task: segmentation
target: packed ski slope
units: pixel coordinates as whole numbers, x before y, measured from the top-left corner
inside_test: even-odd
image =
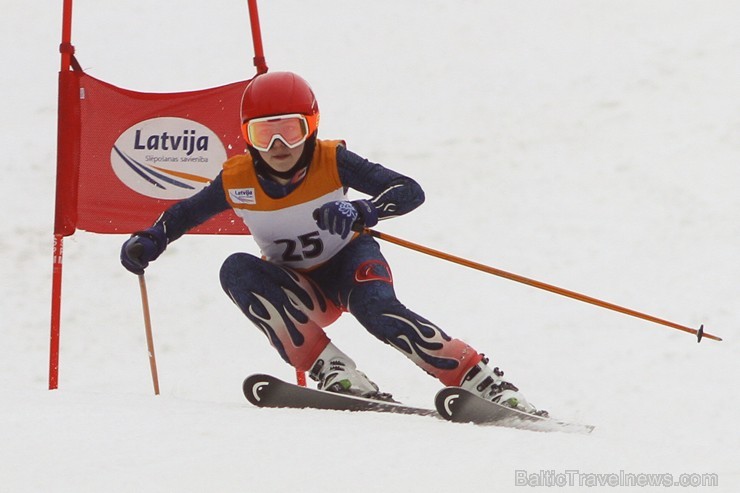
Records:
[[[562,418],[597,425],[592,436],[548,434],[443,423],[425,417],[256,409],[243,400],[240,385],[247,373],[266,372],[290,379],[291,372],[221,292],[217,273],[223,259],[235,250],[257,252],[250,238],[185,236],[147,271],[162,394],[153,397],[137,281],[118,264],[121,237],[77,233],[65,241],[60,389],[46,391],[55,165],[57,48],[60,38],[61,2],[5,2],[2,17],[2,186],[0,389],[0,491],[367,492],[517,491],[561,486],[564,491],[664,491],[678,481],[719,485],[688,490],[728,492],[740,490],[740,432],[738,428],[740,246],[740,1],[716,0],[591,2],[587,0],[346,2],[335,0],[278,0],[259,2],[269,68],[297,71],[313,84],[322,110],[320,137],[346,139],[351,149],[416,178],[427,192],[427,204],[410,215],[381,224],[378,229],[432,247],[584,293],[723,336],[726,341],[697,343],[690,335],[490,276],[387,244],[382,247],[392,265],[399,297],[409,306],[491,357],[535,404]],[[145,91],[179,91],[218,85],[254,75],[246,1],[76,1],[72,37],[81,63],[90,74],[120,86]],[[429,406],[439,385],[390,348],[380,344],[347,315],[329,329],[330,335],[385,390],[412,405]],[[638,481],[659,481],[656,487],[627,486]]]

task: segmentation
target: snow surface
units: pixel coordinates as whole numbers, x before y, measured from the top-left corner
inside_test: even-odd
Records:
[[[424,417],[255,409],[243,399],[239,385],[247,373],[270,372],[289,380],[292,372],[220,291],[217,274],[221,261],[234,250],[257,251],[249,237],[186,237],[174,244],[147,272],[162,395],[152,393],[137,280],[118,265],[121,237],[77,233],[65,240],[60,389],[47,391],[49,312],[55,174],[56,94],[62,2],[4,2],[2,18],[2,182],[0,400],[0,492],[244,492],[365,492],[520,491],[533,489],[516,485],[517,471],[562,480],[567,470],[575,483],[534,490],[665,491],[666,487],[579,486],[595,474],[717,474],[718,486],[688,490],[740,492],[738,412],[740,263],[740,2],[734,0],[504,1],[378,0],[371,2],[277,0],[260,4],[266,58],[271,69],[296,70],[312,83],[321,103],[323,138],[346,138],[351,149],[416,178],[427,191],[427,203],[411,215],[384,223],[378,229],[419,243],[620,304],[722,336],[726,341],[696,343],[691,335],[547,293],[385,244],[402,301],[491,357],[534,402],[559,417],[597,425],[591,437],[446,424]],[[246,2],[76,0],[72,39],[83,67],[93,75],[123,87],[146,91],[175,91],[209,87],[254,75]],[[411,405],[428,406],[439,385],[346,316],[329,329],[330,335],[384,389]]]

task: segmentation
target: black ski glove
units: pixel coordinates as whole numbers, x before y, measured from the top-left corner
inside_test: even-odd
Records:
[[[134,233],[123,245],[121,250],[120,257],[122,265],[128,270],[133,273],[139,275],[143,274],[149,263],[157,258],[166,249],[167,243],[167,238],[163,227],[154,226],[145,230]]]

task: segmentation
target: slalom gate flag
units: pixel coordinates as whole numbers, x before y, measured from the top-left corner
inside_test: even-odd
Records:
[[[242,93],[249,79],[203,90],[175,93],[144,93],[120,88],[85,74],[74,55],[75,49],[72,43],[72,0],[62,0],[61,68],[59,75],[56,194],[54,228],[49,374],[49,390],[58,388],[62,292],[63,239],[79,229],[96,233],[132,233],[151,226],[163,211],[178,201],[196,194],[217,176],[225,159],[247,151],[241,135],[240,107]],[[206,234],[248,234],[247,226],[231,211],[225,211],[188,232]],[[256,0],[248,0],[254,55],[253,61],[259,75],[267,71],[262,44]],[[144,311],[148,312],[142,274],[140,281]]]
[[[99,233],[130,233],[149,227],[167,207],[196,193],[217,176],[224,161],[231,156],[247,152],[240,130],[240,102],[247,80],[209,89],[176,93],[145,93],[122,89],[85,74],[73,57],[73,70],[60,72],[60,114],[55,233],[65,236],[73,234],[76,229]],[[248,232],[242,221],[229,211],[215,217],[190,232],[205,234],[244,234]]]

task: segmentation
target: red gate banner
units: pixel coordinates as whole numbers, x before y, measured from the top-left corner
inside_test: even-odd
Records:
[[[58,171],[59,191],[57,205],[56,234],[72,235],[76,229],[99,233],[129,233],[149,227],[168,206],[199,191],[216,176],[227,158],[247,151],[240,132],[239,112],[241,95],[248,80],[203,90],[175,93],[144,93],[123,89],[97,79],[85,73],[73,61],[74,70],[60,73],[60,107],[64,107],[65,121],[59,130],[65,156]],[[230,212],[213,218],[190,232],[209,234],[243,234],[248,232],[240,219]]]

